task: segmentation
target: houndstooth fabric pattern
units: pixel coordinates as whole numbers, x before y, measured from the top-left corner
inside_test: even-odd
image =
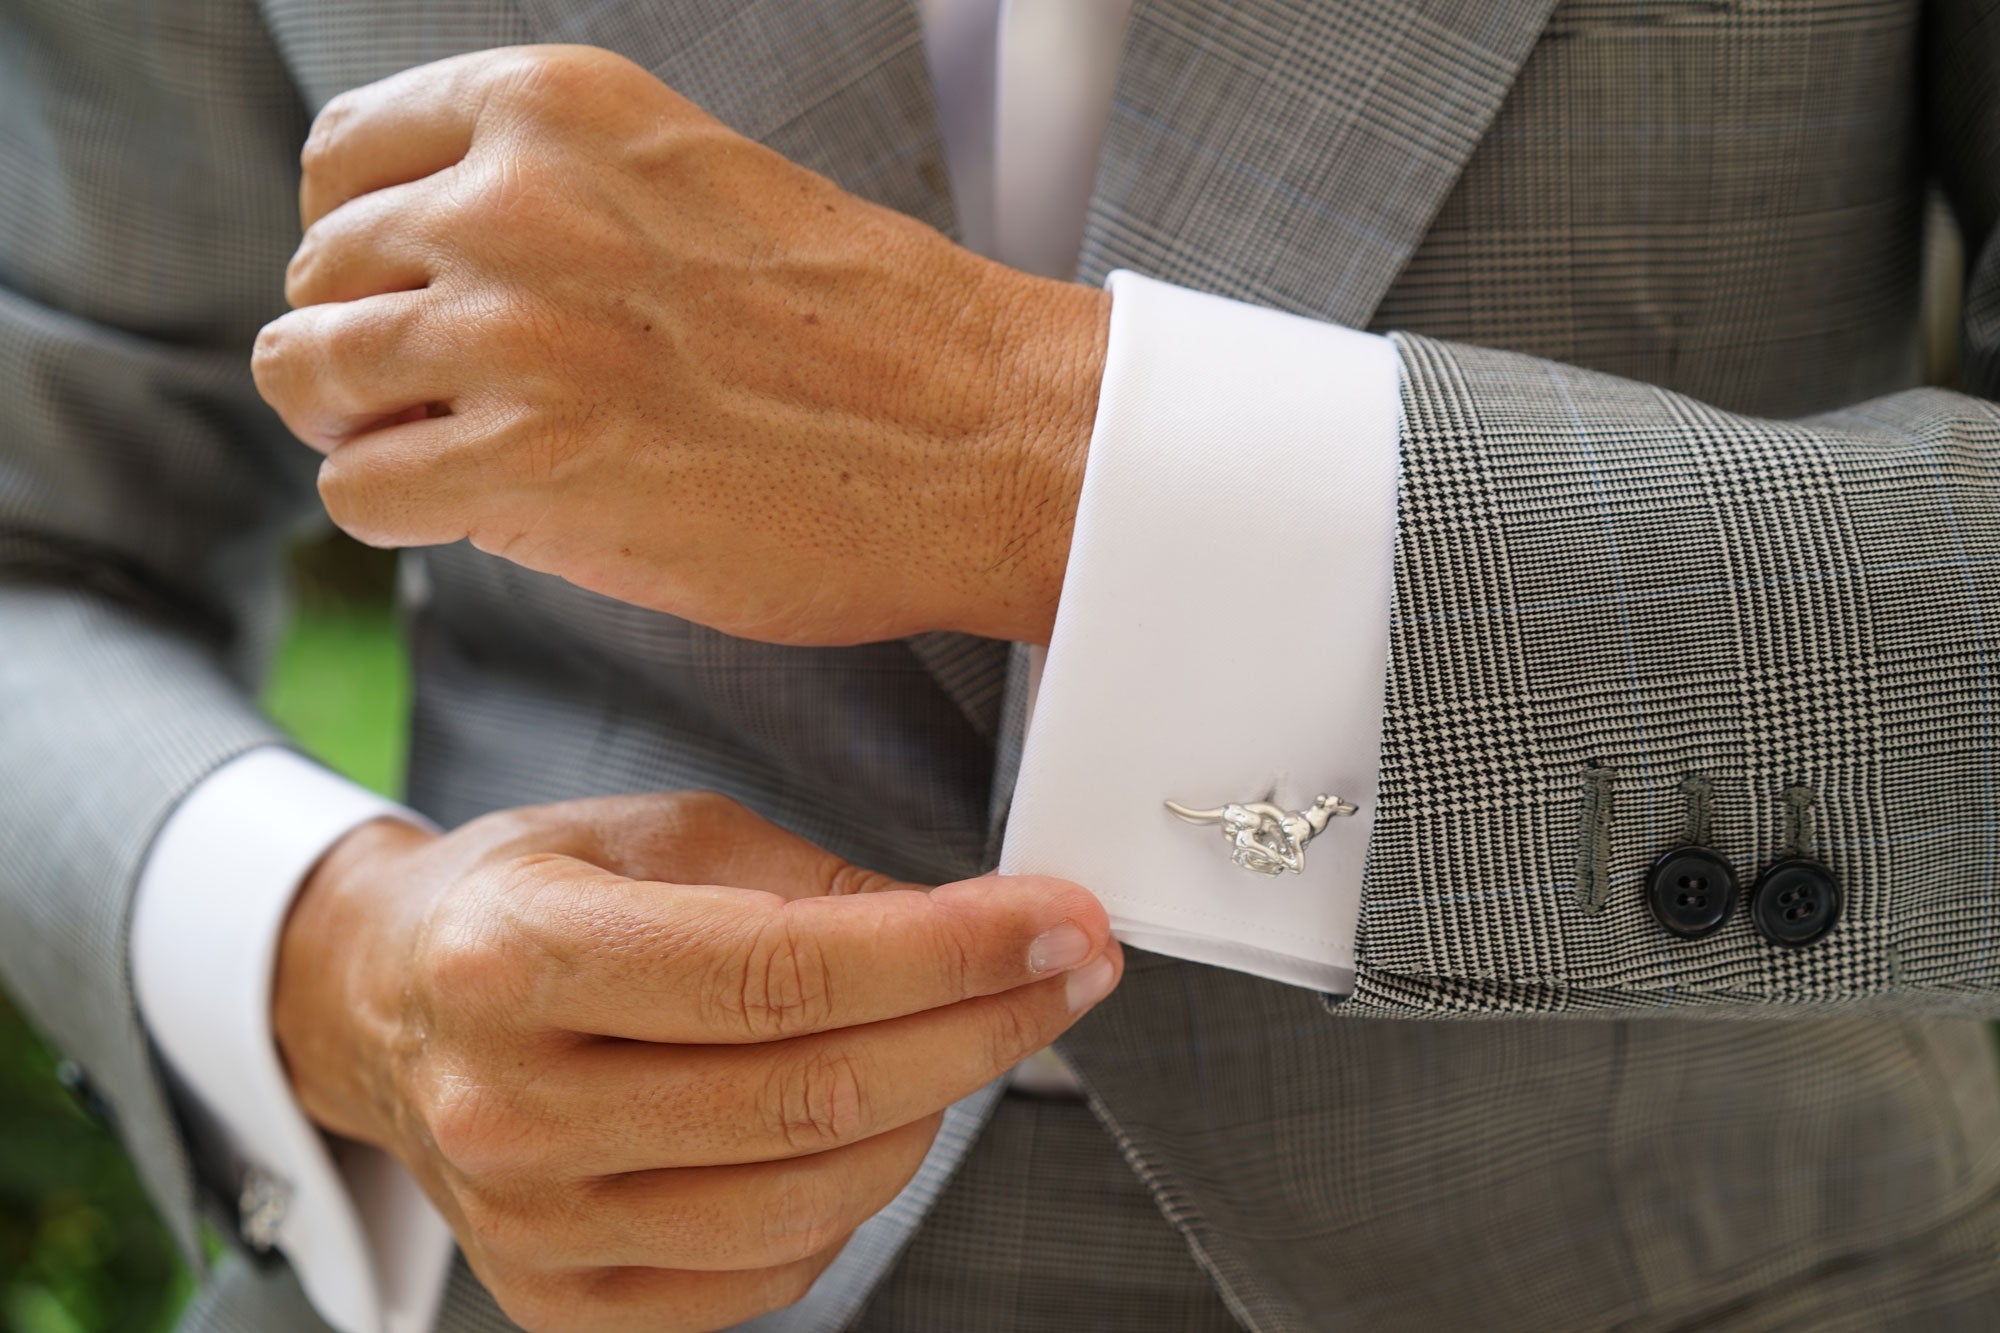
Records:
[[[1231,1317],[1254,1329],[1989,1327],[1999,1320],[2000,1092],[1984,1027],[1927,1014],[1994,1014],[1988,649],[1996,518],[1992,405],[1913,386],[1925,183],[1945,186],[1968,242],[1967,387],[1991,396],[1999,359],[2000,17],[1978,0],[1400,0],[1143,0],[1135,12],[1082,255],[1086,279],[1120,266],[1283,309],[1400,331],[1405,459],[1381,805],[1364,895],[1357,995],[1332,1012],[1300,990],[1135,953],[1123,987],[1064,1041],[1106,1133],[1027,1153],[1012,1128],[980,1141],[874,1311],[936,1318],[960,1254],[969,1288],[1024,1279],[1038,1237],[1019,1223],[1050,1161],[1082,1179],[1122,1155],[1188,1250],[1183,1270],[1111,1189],[1063,1205],[1102,1263],[1157,1273],[1156,1297],[1206,1276]],[[152,830],[206,771],[273,734],[247,702],[277,624],[278,548],[314,510],[310,459],[256,401],[244,364],[254,329],[280,309],[298,148],[311,112],[340,90],[463,49],[543,39],[619,49],[727,121],[858,192],[950,230],[950,202],[914,11],[905,0],[13,1],[0,17],[0,975],[31,1017],[90,1072],[169,1219],[189,1233],[198,1190],[125,981],[124,914]],[[407,563],[416,687],[410,798],[448,824],[503,805],[666,786],[718,787],[844,854],[908,878],[951,879],[989,863],[1025,697],[1003,647],[944,634],[838,652],[749,645],[448,547]],[[1842,927],[1810,950],[1777,954],[1737,921],[1708,941],[1663,944],[1636,897],[1639,873],[1682,826],[1675,784],[1695,770],[1715,781],[1714,836],[1747,873],[1772,856],[1785,786],[1814,787],[1818,845],[1849,891]],[[273,1275],[222,1282],[200,1308],[207,1327],[304,1327]],[[1577,900],[1582,769],[1613,774],[1603,910]],[[461,1266],[440,1325],[450,1333],[506,1326]],[[1051,1305],[1000,1305],[1015,1328],[1062,1327]]]
[[[1518,1011],[1868,1003],[1893,997],[1904,1011],[1990,1012],[1996,933],[1992,902],[1996,839],[1987,610],[2000,602],[2000,410],[1990,403],[1923,389],[1796,424],[1747,419],[1635,383],[1524,357],[1405,338],[1405,474],[1381,810],[1369,871],[1375,883],[1423,887],[1367,895],[1355,1011],[1446,1009]],[[1840,874],[1847,899],[1838,927],[1817,946],[1787,951],[1764,942],[1742,912],[1703,941],[1675,941],[1654,926],[1640,887],[1649,863],[1675,841],[1685,813],[1680,779],[1697,773],[1716,784],[1711,844],[1747,868],[1780,856],[1783,791],[1801,784],[1816,792],[1816,854]],[[1593,913],[1559,870],[1579,857],[1580,774],[1613,770],[1609,905]],[[1573,543],[1581,532],[1600,539],[1603,558],[1580,566]],[[1415,869],[1443,863],[1461,872],[1432,880]],[[1452,643],[1449,673],[1435,671],[1443,639]]]
[[[852,1327],[854,1333],[1003,1333],[1016,1329],[1067,1328],[1102,1333],[1235,1333],[1239,1325],[1143,1185],[1116,1154],[1105,1151],[1105,1133],[1084,1104],[1016,1095],[1003,1102],[981,1141],[895,1269]]]
[[[1495,0],[1491,3],[1213,4],[1166,1],[1137,8],[1116,93],[1079,268],[1082,280],[1097,282],[1119,267],[1325,320],[1365,325],[1425,232],[1430,219],[1499,105],[1551,8],[1550,0]]]

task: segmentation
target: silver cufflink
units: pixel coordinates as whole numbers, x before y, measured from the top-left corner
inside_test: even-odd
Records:
[[[1305,811],[1290,812],[1272,803],[1273,792],[1256,802],[1227,804],[1215,809],[1194,809],[1169,800],[1163,803],[1179,820],[1198,825],[1216,825],[1231,846],[1230,860],[1238,867],[1268,877],[1303,871],[1306,845],[1326,828],[1332,818],[1355,815],[1357,807],[1334,795],[1320,794]]]
[[[249,1247],[258,1253],[268,1252],[279,1242],[290,1208],[293,1193],[290,1185],[272,1173],[254,1166],[245,1173],[238,1199],[239,1233]]]

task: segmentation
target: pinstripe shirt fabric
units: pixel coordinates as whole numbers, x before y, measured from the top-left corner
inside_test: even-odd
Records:
[[[1942,183],[1967,239],[1966,386],[1991,396],[2000,367],[2000,14],[1969,0],[1359,0],[1150,0],[1135,11],[1083,253],[1087,280],[1120,266],[1265,305],[1399,332],[1406,422],[1381,805],[1365,891],[1356,996],[1342,1005],[1240,975],[1134,954],[1124,986],[1065,1040],[1104,1132],[1057,1117],[983,1138],[859,1328],[1062,1328],[1055,1305],[952,1305],[953,1293],[1032,1280],[1081,1292],[1115,1256],[1184,1292],[1158,1241],[1184,1246],[1231,1317],[1252,1328],[1983,1328],[2000,1322],[2000,1089],[1982,1019],[1998,1014],[1992,671],[2000,606],[2000,420],[1988,400],[1914,387],[1924,192]],[[312,110],[339,90],[455,51],[528,40],[589,41],[626,52],[726,121],[855,190],[948,229],[952,219],[915,17],[905,0],[156,1],[15,0],[0,16],[0,974],[34,1020],[91,1073],[168,1218],[187,1233],[201,1189],[131,1007],[122,932],[135,873],[158,821],[207,770],[272,734],[246,701],[275,626],[278,545],[313,509],[310,459],[257,403],[244,365],[253,331],[280,308],[298,146]],[[1003,647],[945,635],[837,652],[755,646],[585,594],[459,547],[408,563],[417,688],[411,800],[444,823],[523,801],[687,784],[724,789],[837,851],[906,878],[955,878],[985,863],[1017,747],[1020,686]],[[1813,789],[1816,847],[1848,891],[1842,925],[1811,949],[1777,952],[1739,916],[1709,940],[1666,940],[1640,903],[1640,875],[1682,828],[1680,780],[1712,780],[1714,841],[1750,875],[1779,847],[1783,790]],[[1122,1156],[1174,1230],[1165,1234],[1111,1191],[1071,1209],[1091,1243],[1052,1253],[1009,1221],[1008,1206],[1091,1156]],[[280,1277],[218,1285],[203,1327],[288,1327]],[[1584,771],[1610,772],[1601,905],[1579,889]],[[462,1270],[441,1326],[456,1333],[504,1326]]]

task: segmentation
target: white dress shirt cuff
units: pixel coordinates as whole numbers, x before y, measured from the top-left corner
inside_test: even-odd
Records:
[[[1399,454],[1399,356],[1387,339],[1115,272],[1108,354],[1057,621],[1035,688],[1001,870],[1069,877],[1104,900],[1119,938],[1138,947],[1333,992],[1351,989],[1362,872],[1374,814],[1392,583]],[[1329,792],[1359,806],[1309,843],[1303,871],[1268,879],[1234,865],[1220,830],[1179,822],[1162,802],[1205,808],[1263,799],[1267,792],[1292,811]]]
[[[216,770],[175,809],[153,844],[138,885],[131,940],[134,985],[142,1018],[170,1069],[235,1153],[247,1172],[246,1210],[260,1213],[253,1226],[284,1252],[321,1317],[342,1333],[420,1333],[434,1322],[453,1246],[450,1230],[410,1177],[388,1155],[362,1145],[330,1140],[309,1122],[292,1095],[275,1043],[269,1010],[278,943],[290,905],[306,874],[339,838],[365,821],[387,816],[429,827],[426,821],[287,750],[270,746],[248,752]]]

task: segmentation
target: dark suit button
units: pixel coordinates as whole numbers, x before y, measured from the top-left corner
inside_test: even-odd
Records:
[[[1723,924],[1735,906],[1738,890],[1734,870],[1728,860],[1714,850],[1694,844],[1671,848],[1656,861],[1649,872],[1646,887],[1650,908],[1662,927],[1676,936],[1693,940],[1711,934]]]
[[[1791,947],[1805,946],[1818,940],[1834,926],[1842,908],[1842,892],[1834,873],[1822,863],[1805,857],[1790,857],[1770,864],[1758,878],[1751,895],[1751,917],[1758,931],[1771,942]]]

